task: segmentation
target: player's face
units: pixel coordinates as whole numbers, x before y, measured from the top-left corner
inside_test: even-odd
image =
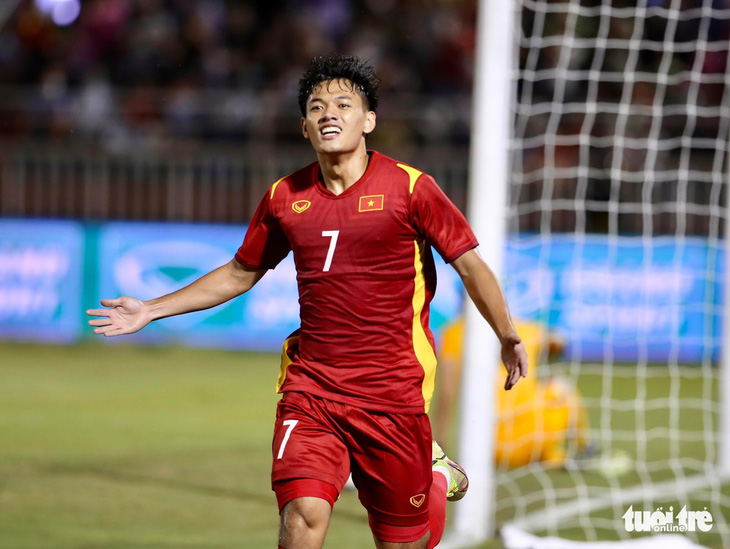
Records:
[[[367,110],[365,102],[349,80],[340,79],[322,82],[314,88],[307,102],[305,116],[301,120],[303,136],[311,141],[313,147],[318,154],[335,154],[351,152],[364,145],[364,137],[374,129],[376,117],[374,112]]]

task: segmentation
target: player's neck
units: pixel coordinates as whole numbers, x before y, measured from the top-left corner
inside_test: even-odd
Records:
[[[325,187],[335,195],[339,195],[359,180],[365,172],[370,158],[364,145],[353,152],[334,155],[318,154],[318,159]]]

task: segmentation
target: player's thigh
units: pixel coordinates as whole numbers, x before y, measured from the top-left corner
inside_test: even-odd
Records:
[[[328,483],[339,494],[349,475],[350,470],[348,450],[337,431],[332,425],[331,418],[321,402],[299,393],[286,393],[277,406],[277,416],[272,445],[272,484],[276,490],[277,483],[294,480],[308,480]],[[304,484],[304,486],[316,486],[317,482]]]
[[[279,536],[279,545],[283,547],[321,547],[324,542],[328,525],[332,510],[331,505],[328,501],[314,497],[300,497],[287,503],[281,511],[281,522]],[[292,481],[285,481],[285,484],[298,483],[297,479]]]
[[[353,477],[361,501],[368,511],[371,528],[377,538],[386,541],[403,543],[417,541],[427,532],[429,519],[428,502],[430,487],[432,482],[431,459],[431,430],[427,415],[381,414],[372,414],[369,429],[361,429],[359,444],[353,446],[364,451],[352,451],[352,465]]]

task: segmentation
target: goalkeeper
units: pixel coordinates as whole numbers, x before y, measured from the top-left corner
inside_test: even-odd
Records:
[[[525,346],[529,363],[533,366],[533,375],[507,394],[499,389],[495,394],[497,409],[497,436],[495,450],[496,463],[504,466],[519,467],[538,460],[551,467],[559,467],[564,465],[571,449],[573,454],[580,454],[588,449],[588,419],[580,393],[561,378],[553,377],[540,381],[534,371],[544,348],[550,356],[561,351],[563,342],[550,334],[537,322],[515,321],[515,327]],[[447,440],[452,421],[460,384],[463,340],[463,320],[460,318],[445,327],[442,333],[435,399],[434,436],[438,440]],[[497,389],[504,383],[501,377],[497,382]]]

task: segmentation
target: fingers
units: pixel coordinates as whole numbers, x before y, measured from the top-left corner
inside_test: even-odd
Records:
[[[90,316],[108,317],[110,313],[111,309],[122,305],[122,298],[116,298],[114,299],[101,299],[100,302],[103,306],[108,308],[100,309],[88,309],[85,313]]]
[[[86,314],[90,316],[107,317],[109,316],[111,310],[109,309],[87,309]]]
[[[94,334],[99,335],[103,335],[107,337],[118,335],[125,333],[123,330],[116,326],[110,324],[108,325],[96,328],[93,331]]]
[[[508,372],[508,375],[504,385],[505,390],[510,390],[518,381],[520,377],[521,371],[520,373],[520,368],[515,367]]]
[[[88,325],[93,326],[100,327],[109,325],[113,322],[107,316],[106,318],[102,318],[94,319],[88,321]]]
[[[519,337],[516,341],[510,340],[507,345],[503,347],[502,355],[503,361],[508,373],[504,386],[505,390],[509,390],[518,382],[520,378],[526,378],[528,371],[528,360],[526,351]]]
[[[93,331],[94,334],[100,335],[104,335],[109,332],[115,329],[116,328],[112,325],[111,324],[104,326],[95,328]]]
[[[509,391],[514,384],[513,377],[513,372],[514,371],[509,368],[507,368],[507,375],[505,380],[504,389]]]
[[[90,316],[97,317],[88,321],[88,325],[96,328],[92,332],[97,335],[102,335],[106,337],[111,337],[131,333],[130,330],[120,327],[118,320],[119,315],[115,313],[118,307],[124,308],[124,300],[129,298],[120,297],[113,299],[101,299],[100,304],[107,308],[97,309],[87,309],[86,314]]]
[[[520,346],[519,362],[521,377],[527,377],[529,367],[529,363],[527,353],[524,344]]]
[[[528,363],[526,355],[519,354],[513,361],[509,362],[509,366],[507,366],[508,362],[504,361],[507,368],[508,374],[504,386],[505,390],[509,390],[518,382],[520,378],[526,378],[528,371]]]

